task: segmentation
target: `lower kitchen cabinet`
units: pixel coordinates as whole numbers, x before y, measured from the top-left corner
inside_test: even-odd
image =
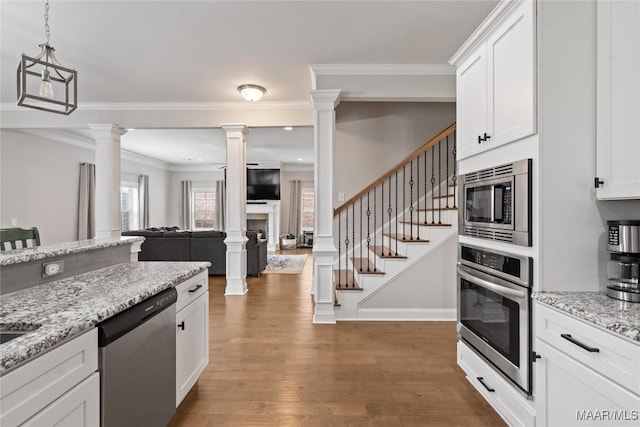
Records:
[[[95,328],[90,331],[61,345],[20,367],[0,377],[0,426],[5,427],[27,425],[37,426],[50,425],[97,426],[100,422],[99,397],[100,399],[98,364],[98,348],[97,331]]]
[[[204,278],[199,275],[177,287],[178,293],[178,304],[179,310],[176,315],[177,330],[176,343],[176,407],[180,404],[190,390],[195,384],[208,363],[209,359],[209,307],[207,277],[205,271]],[[188,299],[185,306],[184,299]]]
[[[457,362],[466,374],[468,380],[484,398],[510,426],[535,426],[536,418],[533,403],[513,385],[496,372],[494,368],[472,350],[463,342],[459,340],[457,351]]]
[[[613,334],[539,303],[534,303],[534,309],[536,338],[535,351],[539,357],[534,364],[536,414],[539,426],[640,426],[640,346]]]

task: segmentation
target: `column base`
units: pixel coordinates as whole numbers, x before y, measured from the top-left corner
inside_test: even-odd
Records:
[[[333,303],[325,303],[317,302],[315,306],[315,312],[313,316],[313,324],[336,324],[336,320]]]
[[[248,288],[245,280],[239,279],[227,279],[227,282],[225,290],[225,296],[240,296],[244,295],[248,292]]]

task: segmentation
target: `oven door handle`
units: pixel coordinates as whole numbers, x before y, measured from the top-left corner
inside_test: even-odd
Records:
[[[522,299],[526,298],[526,292],[518,290],[510,289],[490,282],[470,274],[463,270],[458,265],[457,271],[460,276],[473,283],[507,298],[517,298]]]

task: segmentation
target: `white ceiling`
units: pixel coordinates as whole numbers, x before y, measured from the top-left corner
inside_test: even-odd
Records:
[[[268,89],[263,102],[308,102],[312,85],[309,64],[444,64],[496,4],[496,0],[395,1],[145,1],[51,0],[49,16],[52,43],[61,64],[78,69],[78,89],[80,106],[84,103],[238,103],[241,99],[236,87],[245,83],[260,84]],[[6,105],[15,103],[15,72],[21,52],[36,56],[39,44],[45,40],[43,15],[44,1],[18,0],[1,0],[0,5],[1,88],[0,101]],[[128,149],[162,159],[171,151],[168,147],[173,146],[172,163],[181,163],[182,158],[205,158],[205,142],[224,135],[219,130],[165,131],[140,130],[128,135],[136,144]],[[287,159],[307,156],[312,143],[294,134],[280,138],[274,145],[248,144],[250,159],[252,149],[266,158],[279,157],[280,146],[289,140],[302,155],[287,153]],[[264,139],[274,140],[279,129],[273,128]]]

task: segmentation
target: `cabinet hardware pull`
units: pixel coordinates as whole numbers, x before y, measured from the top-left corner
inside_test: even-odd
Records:
[[[594,187],[596,188],[600,188],[600,186],[604,184],[604,181],[599,178],[600,177],[595,177],[594,182]]]
[[[200,284],[195,287],[195,288],[188,290],[189,293],[193,293],[197,291],[198,290],[204,286]]]
[[[482,377],[477,377],[477,379],[487,390],[487,391],[491,392],[495,392],[495,389],[494,389],[490,387],[484,382],[484,378]]]
[[[600,352],[599,348],[591,347],[576,340],[569,334],[561,334],[561,337],[582,348],[590,352]]]
[[[532,362],[535,363],[537,359],[541,359],[541,355],[534,351],[532,353]]]
[[[482,136],[478,135],[478,144],[481,144],[483,141]]]
[[[185,324],[183,320],[182,322],[177,325],[178,328],[182,330],[185,330]]]
[[[491,138],[490,135],[489,135],[485,132],[483,136],[484,136],[483,140],[486,141]]]

